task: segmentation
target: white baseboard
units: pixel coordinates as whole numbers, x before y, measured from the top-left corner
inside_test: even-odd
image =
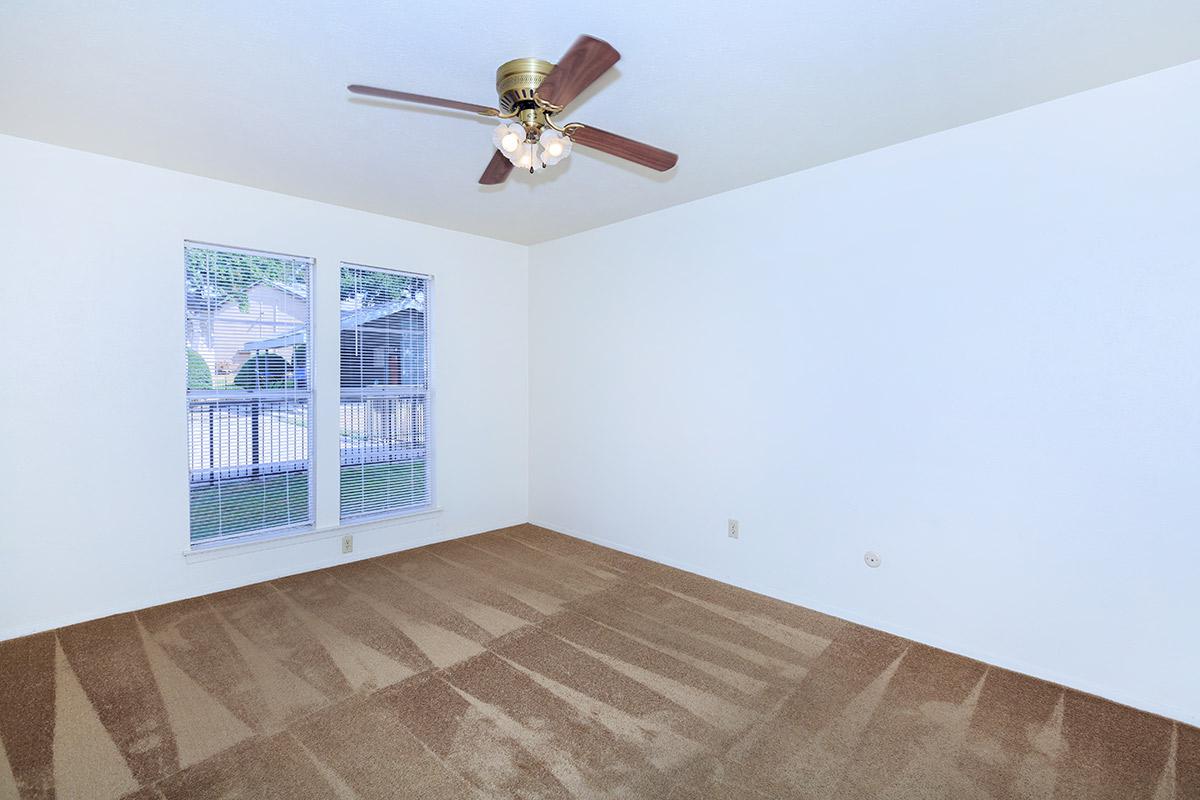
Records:
[[[531,520],[532,524],[605,547],[666,565],[829,615],[979,661],[1091,694],[1144,711],[1200,727],[1200,718],[1181,709],[1146,699],[1136,695],[1065,676],[1045,667],[960,645],[886,619],[869,619],[760,582],[732,582],[727,575],[719,575],[698,565],[657,552],[627,545],[584,533],[546,520]],[[68,615],[43,619],[0,630],[0,641],[123,613],[310,571],[413,549],[440,542],[463,538],[487,531],[474,531],[461,533],[435,535],[407,542],[401,547],[366,551],[347,557],[324,558],[286,569],[268,571],[240,578],[216,581],[191,592],[177,596],[151,596],[109,607],[91,610],[85,615]],[[489,530],[523,524],[512,522]]]
[[[127,613],[160,605],[294,575],[417,548],[440,542],[471,536],[487,531],[474,531],[461,533],[440,534],[404,542],[402,546],[394,548],[378,548],[346,555],[338,554],[284,569],[266,571],[247,576],[214,581],[183,594],[167,596],[156,594],[117,604],[91,609],[85,614],[57,615],[0,630],[0,641],[16,638],[123,613]],[[523,524],[521,521],[486,529],[491,530]]]
[[[1200,716],[1123,691],[1118,691],[1065,676],[1045,667],[960,645],[885,619],[871,619],[800,596],[793,592],[756,582],[733,583],[727,575],[718,575],[697,565],[659,553],[618,543],[542,520],[532,520],[531,524],[625,553],[636,556],[826,614],[838,618],[982,662],[1093,695],[1146,712],[1200,727]]]

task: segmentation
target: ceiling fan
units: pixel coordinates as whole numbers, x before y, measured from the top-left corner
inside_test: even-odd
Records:
[[[572,101],[619,60],[620,54],[608,43],[585,34],[578,38],[556,65],[537,58],[521,58],[506,62],[497,69],[496,88],[499,98],[499,108],[355,84],[347,87],[353,93],[434,106],[473,113],[503,120],[493,132],[494,155],[479,179],[479,184],[492,185],[503,183],[515,166],[534,172],[555,164],[568,156],[573,144],[590,147],[659,171],[666,171],[675,166],[678,158],[676,154],[581,123],[557,124],[554,119]]]

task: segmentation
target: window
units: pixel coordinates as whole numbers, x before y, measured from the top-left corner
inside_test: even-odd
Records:
[[[340,339],[341,389],[340,488],[342,519],[383,515],[430,505],[429,386],[428,313],[430,277],[346,264],[341,266],[341,310]]]
[[[311,371],[309,363],[311,259],[187,243],[185,247],[185,341],[186,345],[190,508],[190,539],[193,546],[266,532],[278,532],[312,523],[311,454],[312,450]]]

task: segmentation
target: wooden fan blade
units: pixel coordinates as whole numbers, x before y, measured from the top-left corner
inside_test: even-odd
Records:
[[[587,146],[651,168],[661,172],[669,170],[676,165],[678,158],[676,154],[621,136],[589,126],[570,127],[570,137],[577,144]]]
[[[538,96],[550,104],[561,107],[567,105],[620,59],[620,54],[608,43],[594,37],[584,35],[579,37],[537,89]]]
[[[495,185],[504,183],[514,167],[507,157],[497,150],[493,154],[492,158],[479,179],[479,183],[483,185]]]
[[[358,94],[416,103],[470,112],[486,116],[499,116],[499,111],[494,108],[468,103],[440,98],[361,85],[350,85],[346,88],[351,92]]]

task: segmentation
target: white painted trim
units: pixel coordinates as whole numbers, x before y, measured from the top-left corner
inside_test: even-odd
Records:
[[[202,544],[184,551],[185,561],[190,564],[236,555],[271,549],[317,540],[332,538],[347,533],[384,527],[390,524],[406,524],[432,518],[442,513],[443,508],[422,509],[408,513],[396,513],[357,522],[350,522],[318,529],[308,530],[298,533],[284,533],[266,534],[261,537],[253,536],[238,540],[223,542],[206,546]]]
[[[1181,708],[1167,706],[1133,695],[1071,678],[1039,666],[997,656],[992,653],[965,648],[884,619],[866,619],[840,609],[813,602],[795,593],[760,583],[732,583],[728,576],[715,574],[694,564],[575,531],[548,521],[530,520],[532,524],[598,545],[659,563],[835,617],[985,663],[1090,694],[1143,711],[1196,726],[1200,726],[1200,717],[1193,716]]]

